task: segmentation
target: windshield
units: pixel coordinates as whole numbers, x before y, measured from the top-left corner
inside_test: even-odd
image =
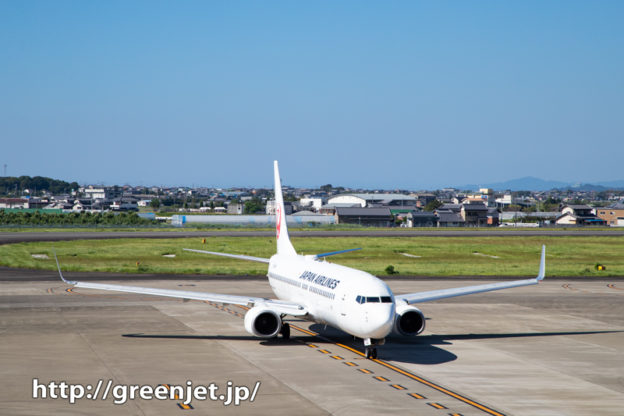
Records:
[[[392,303],[392,299],[391,296],[383,296],[379,297],[375,296],[364,296],[358,295],[355,299],[357,303],[361,304],[366,303]]]

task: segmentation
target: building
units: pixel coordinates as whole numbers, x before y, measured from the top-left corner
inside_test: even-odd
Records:
[[[465,221],[459,213],[449,210],[443,210],[439,209],[435,211],[438,221],[438,227],[462,227],[465,225]]]
[[[416,195],[417,200],[416,202],[416,206],[420,208],[424,208],[427,204],[435,200],[436,198],[437,197],[433,194],[429,193],[421,193]]]
[[[406,219],[407,227],[436,227],[438,224],[438,217],[432,212],[420,212],[412,211],[406,215]]]
[[[386,227],[392,226],[394,223],[394,219],[389,208],[383,207],[371,208],[337,207],[335,216],[337,224],[356,224],[365,226]]]
[[[498,226],[500,222],[500,214],[497,208],[488,208],[487,213],[487,225],[490,226]]]
[[[312,210],[313,211],[318,212],[322,206],[323,204],[323,198],[317,197],[309,197],[307,198],[301,198],[300,201],[300,206],[303,208],[308,208]]]
[[[488,223],[488,210],[487,206],[483,203],[476,203],[472,203],[462,204],[460,214],[464,220],[466,226],[486,226]]]
[[[596,208],[596,216],[605,221],[608,225],[613,226],[619,226],[618,220],[624,220],[624,203],[622,200],[607,207],[601,208]]]
[[[7,209],[29,209],[29,200],[25,198],[0,198],[0,209],[6,208]]]
[[[110,209],[114,211],[138,211],[138,206],[136,202],[128,201],[123,201],[117,200],[119,201],[113,201],[110,206]]]
[[[275,224],[275,215],[180,215],[174,215],[170,218],[173,226],[183,226],[187,224],[204,224],[234,226],[242,226],[273,227]],[[335,224],[335,218],[332,216],[313,214],[311,215],[290,215],[285,218],[289,227],[299,227],[325,225]]]
[[[466,195],[466,196],[462,201],[462,203],[484,203],[488,207],[492,207],[496,206],[496,201],[494,198],[494,193],[492,189],[488,188],[482,188],[479,190],[479,194]]]
[[[94,188],[90,186],[90,187],[84,189],[83,193],[84,193],[85,197],[89,199],[96,200],[106,199],[110,197],[109,192],[104,188]]]
[[[92,208],[92,201],[90,200],[80,199],[76,199],[73,204],[72,211],[79,212],[83,212],[90,211]]]
[[[329,199],[327,203],[328,205],[349,204],[355,205],[356,204],[363,208],[373,206],[412,207],[416,208],[417,197],[400,194],[394,194],[382,193],[378,194],[372,193],[356,193],[354,194],[344,194],[335,196]]]
[[[500,220],[503,222],[526,222],[526,219],[540,223],[554,223],[559,216],[560,216],[560,212],[528,212],[530,213],[519,211],[507,211],[500,213]]]
[[[227,207],[227,213],[229,214],[242,215],[244,211],[244,204],[242,203],[229,203]]]
[[[275,205],[275,200],[268,200],[265,207],[265,214],[268,215],[275,215],[276,206]],[[290,202],[284,201],[284,210],[286,215],[291,215],[293,212],[293,206],[292,202]]]
[[[590,206],[586,205],[568,205],[563,208],[560,215],[556,220],[556,224],[561,225],[575,225],[579,226],[596,225],[596,226],[603,225],[607,225],[607,222],[603,219],[596,216]]]
[[[459,214],[460,213],[462,208],[462,204],[454,204],[446,203],[439,207],[437,211],[448,211]]]

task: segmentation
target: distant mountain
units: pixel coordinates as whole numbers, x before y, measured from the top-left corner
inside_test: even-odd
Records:
[[[480,188],[491,188],[495,190],[506,190],[519,191],[523,190],[530,191],[545,191],[553,189],[559,189],[563,190],[568,189],[583,191],[601,191],[611,189],[624,189],[624,181],[614,181],[600,182],[593,184],[579,183],[575,184],[558,181],[549,181],[534,177],[524,177],[522,178],[509,180],[504,182],[489,183],[478,185],[471,184],[458,187],[458,189],[469,190],[477,190]]]
[[[599,182],[594,185],[597,185],[602,186],[611,189],[624,189],[624,180],[618,180],[620,181],[615,181]]]

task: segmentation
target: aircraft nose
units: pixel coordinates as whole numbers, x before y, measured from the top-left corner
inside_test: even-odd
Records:
[[[392,330],[394,322],[394,304],[388,304],[375,313],[369,315],[369,323],[372,328],[372,338],[385,338]]]

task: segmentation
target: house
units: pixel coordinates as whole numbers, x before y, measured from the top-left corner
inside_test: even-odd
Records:
[[[444,204],[437,209],[440,211],[450,211],[458,214],[460,213],[462,208],[462,204],[456,204],[446,203]]]
[[[11,209],[29,209],[29,200],[24,198],[0,198],[0,209],[4,208]]]
[[[613,226],[618,226],[618,220],[624,219],[624,201],[620,201],[607,207],[601,208],[597,208],[596,211],[597,217],[604,220],[608,225]]]
[[[137,203],[132,201],[128,201],[116,200],[111,203],[110,208],[111,210],[116,211],[138,211],[138,207]]]
[[[394,219],[389,208],[384,207],[378,208],[339,207],[337,207],[335,216],[337,224],[355,224],[367,226],[388,227],[394,223]]]
[[[72,211],[78,212],[82,212],[91,210],[92,206],[92,201],[90,200],[80,199],[76,199],[73,204]]]
[[[438,223],[438,217],[432,212],[422,212],[412,211],[406,215],[407,225],[409,227],[436,227]]]
[[[465,221],[459,213],[448,210],[443,210],[439,209],[435,211],[438,221],[438,227],[462,227],[465,225]]]
[[[464,220],[466,226],[474,226],[478,227],[487,225],[488,221],[487,217],[488,215],[488,208],[484,203],[480,203],[474,202],[475,203],[462,204],[460,214]]]
[[[230,214],[234,214],[239,215],[243,214],[244,210],[244,204],[242,203],[229,203],[227,209],[227,213]]]
[[[607,225],[607,222],[603,219],[596,216],[590,206],[586,205],[567,205],[562,209],[561,214],[556,220],[556,224],[561,225],[575,225],[579,226],[594,225]]]
[[[429,203],[435,200],[436,198],[437,197],[433,194],[429,193],[421,193],[416,195],[417,200],[415,205],[419,208],[423,208]]]
[[[500,221],[500,214],[496,208],[488,208],[487,213],[487,225],[490,226],[498,226]]]
[[[107,189],[103,188],[95,188],[91,186],[87,187],[89,188],[85,188],[83,192],[85,196],[89,199],[96,200],[109,198],[111,196]]]

